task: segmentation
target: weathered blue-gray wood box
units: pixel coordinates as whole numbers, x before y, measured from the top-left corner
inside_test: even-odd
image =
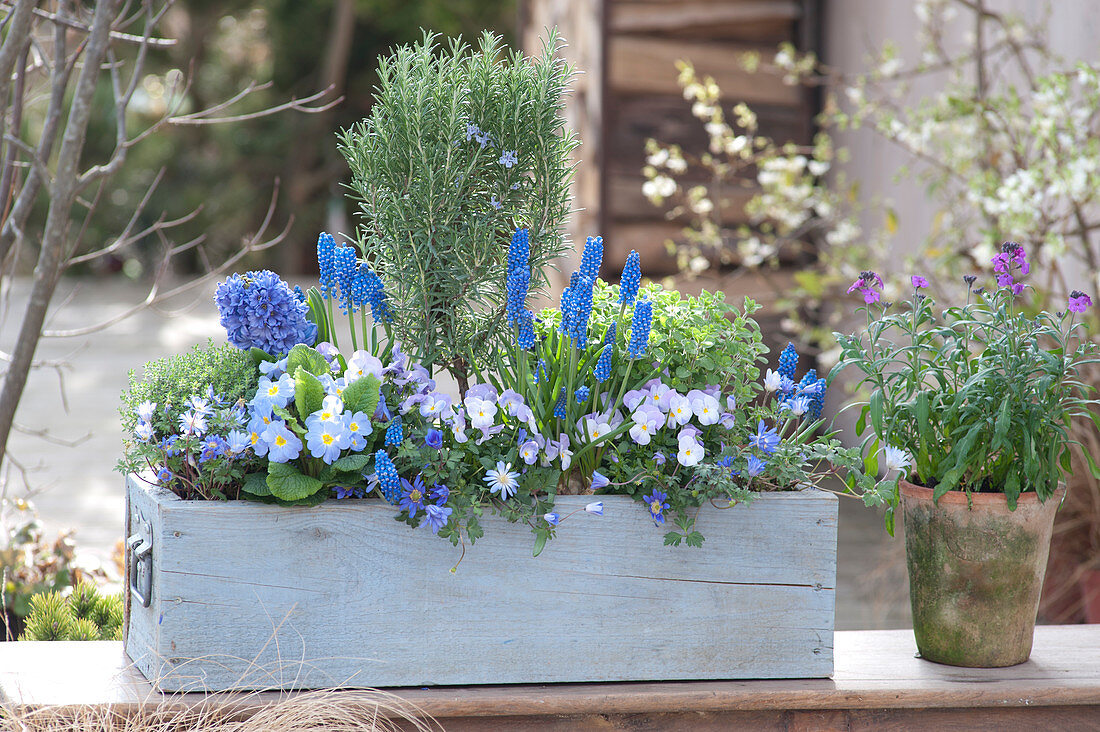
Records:
[[[603,496],[605,516],[578,513],[564,522],[538,558],[532,557],[533,536],[525,526],[486,516],[484,538],[468,549],[454,573],[460,551],[429,532],[394,521],[394,508],[377,500],[330,501],[314,508],[285,508],[248,502],[187,502],[132,475],[126,482],[132,582],[128,582],[126,652],[160,690],[363,687],[609,681],[828,677],[832,672],[838,499],[830,493],[812,490],[761,495],[749,505],[723,510],[705,506],[697,525],[706,538],[703,548],[667,547],[644,507],[625,496]],[[555,502],[562,516],[593,500],[593,496],[565,496]]]

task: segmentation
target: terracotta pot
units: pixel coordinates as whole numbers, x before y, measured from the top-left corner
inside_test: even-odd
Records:
[[[972,494],[970,504],[964,491],[952,491],[933,502],[933,490],[900,481],[900,489],[914,629],[918,650],[924,659],[946,664],[969,667],[1002,667],[1022,663],[1029,658],[1055,513],[1066,491],[1061,485],[1052,498],[1041,503],[1034,492],[1021,494],[1015,511],[1009,511],[1004,494]]]

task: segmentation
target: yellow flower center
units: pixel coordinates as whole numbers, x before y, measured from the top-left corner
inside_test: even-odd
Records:
[[[322,435],[322,440],[326,445],[330,445],[333,443],[334,439],[331,434],[326,433]]]
[[[358,432],[359,430],[359,426],[357,422],[350,422],[348,426],[349,431],[354,432]]]
[[[650,505],[652,513],[656,514],[662,512],[662,506],[661,502],[654,500]]]
[[[252,445],[256,445],[259,440],[259,434],[256,432],[252,432],[250,436],[250,440]]]
[[[287,444],[287,440],[282,435],[278,435],[275,439],[275,444],[277,447],[281,447]]]
[[[414,503],[420,502],[422,494],[419,490],[413,489],[409,495],[409,500]]]

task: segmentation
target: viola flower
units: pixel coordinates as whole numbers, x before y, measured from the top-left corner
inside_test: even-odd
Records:
[[[590,480],[590,487],[594,490],[598,490],[604,488],[610,484],[610,480],[608,478],[597,471],[594,471]]]
[[[270,462],[283,463],[298,458],[303,446],[302,441],[281,421],[273,421],[268,425],[261,437],[268,447],[267,456]]]
[[[665,418],[658,408],[647,403],[643,403],[632,415],[635,424],[629,429],[629,434],[634,443],[641,445],[649,444],[653,436],[660,428]]]
[[[426,395],[424,400],[420,404],[419,410],[421,415],[430,419],[441,416],[451,407],[452,401],[450,395],[433,392]]]
[[[1068,305],[1068,311],[1076,313],[1082,313],[1093,304],[1089,295],[1079,290],[1073,290],[1070,294]]]
[[[356,498],[362,498],[364,495],[364,491],[362,487],[356,486],[333,486],[337,499]]]
[[[776,430],[767,428],[762,418],[758,423],[757,432],[750,437],[750,445],[768,454],[774,453],[780,441],[780,438]]]
[[[511,471],[512,465],[503,461],[498,461],[496,467],[487,471],[483,479],[489,486],[491,493],[500,493],[501,500],[506,500],[516,493],[519,485],[518,480],[519,474]]]
[[[654,452],[653,458],[656,465],[661,466],[666,463],[667,459],[663,452]]]
[[[882,279],[874,271],[862,271],[858,279],[854,281],[847,291],[850,294],[857,290],[863,295],[866,304],[872,304],[879,301],[881,297],[881,291],[884,286]]]
[[[705,450],[702,444],[697,441],[692,435],[679,440],[679,450],[677,456],[677,462],[686,467],[691,467],[701,462],[705,455]]]
[[[520,446],[519,451],[520,458],[528,465],[533,465],[538,461],[539,453],[539,447],[536,441],[532,440],[527,440]]]
[[[689,402],[693,413],[697,418],[700,424],[705,426],[714,424],[718,422],[721,414],[720,405],[718,401],[714,396],[698,390],[694,390],[688,394]]]
[[[585,511],[591,514],[602,516],[604,512],[604,507],[602,501],[588,503],[585,507]]]
[[[381,380],[384,368],[382,362],[375,356],[364,350],[357,350],[347,361],[347,367],[343,374],[349,384],[368,375],[372,375]]]
[[[671,408],[672,399],[679,394],[669,386],[659,381],[648,388],[648,402],[656,406],[663,413],[668,413]]]
[[[761,473],[765,469],[767,462],[754,455],[749,455],[747,463],[747,472],[750,477],[755,477]]]
[[[883,452],[885,459],[885,468],[887,472],[895,470],[902,471],[911,465],[911,458],[905,450],[888,445],[883,447]]]
[[[560,518],[558,514],[553,512],[543,514],[543,519],[551,526],[557,526],[560,521]]]
[[[448,522],[453,510],[452,508],[433,504],[427,504],[425,508],[426,515],[424,523],[432,529],[433,534],[437,534]]]
[[[693,415],[693,413],[690,402],[687,397],[676,392],[671,398],[668,416],[668,426],[681,426],[687,424]]]
[[[656,525],[659,525],[665,522],[664,511],[669,509],[670,505],[666,501],[667,497],[667,493],[654,489],[651,494],[643,497],[646,504]]]
[[[438,450],[442,449],[443,439],[443,435],[442,431],[434,428],[429,428],[426,432],[424,439],[425,445],[433,449]]]
[[[493,425],[498,410],[496,404],[488,400],[472,397],[468,395],[464,403],[468,412],[471,426],[478,429],[485,429]]]
[[[425,510],[424,501],[426,493],[422,477],[418,474],[412,483],[405,479],[401,479],[402,491],[401,498],[398,505],[400,510],[407,511],[409,518],[414,518],[418,510]]]
[[[604,420],[602,415],[594,416],[584,417],[582,430],[588,441],[593,442],[605,437],[611,432],[613,428],[608,422]]]

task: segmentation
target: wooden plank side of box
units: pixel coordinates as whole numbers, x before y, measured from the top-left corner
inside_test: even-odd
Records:
[[[707,539],[702,549],[667,547],[644,507],[624,496],[603,496],[604,517],[584,513],[591,496],[560,497],[556,509],[568,518],[539,557],[531,557],[533,538],[527,527],[486,516],[484,535],[451,572],[461,553],[423,527],[415,530],[393,519],[395,509],[379,501],[332,501],[313,508],[284,508],[244,502],[188,502],[131,477],[127,485],[133,521],[146,521],[154,539],[151,607],[132,603],[126,652],[160,689],[299,688],[604,681],[822,677],[831,675],[836,559],[836,497],[820,491],[760,495],[750,506],[701,510],[697,526]]]

